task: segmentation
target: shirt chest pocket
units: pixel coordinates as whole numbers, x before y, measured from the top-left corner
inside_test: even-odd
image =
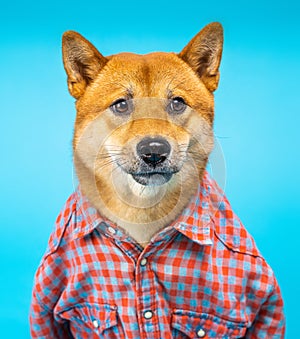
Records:
[[[70,330],[74,338],[82,339],[83,338],[111,338],[111,339],[124,337],[119,333],[117,317],[117,307],[105,304],[103,305],[81,303],[83,304],[77,304],[67,309],[60,312],[59,317],[61,321],[68,321]]]
[[[180,339],[196,339],[202,338],[207,339],[211,338],[224,339],[229,339],[242,338],[245,336],[247,328],[245,322],[234,322],[226,320],[216,316],[204,313],[199,313],[191,311],[181,310],[175,309],[172,315],[173,338]]]

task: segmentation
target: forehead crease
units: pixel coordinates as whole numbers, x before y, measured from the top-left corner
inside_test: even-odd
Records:
[[[168,95],[170,90],[170,85],[176,78],[180,78],[180,74],[178,73],[179,65],[175,60],[174,56],[162,55],[149,55],[148,67],[149,69],[149,80],[150,92],[152,96],[159,95],[164,97]]]
[[[173,87],[177,87],[179,83],[183,83],[187,75],[184,75],[181,60],[176,55],[171,53],[156,52],[151,54],[141,55],[128,53],[124,53],[113,56],[113,67],[117,74],[117,78],[120,83],[133,90],[133,94],[138,96],[153,97],[160,96],[158,97],[166,98],[171,92]],[[182,71],[178,72],[180,68]]]
[[[141,94],[147,95],[150,87],[150,68],[149,63],[147,59],[144,55],[140,55],[128,53],[123,53],[113,57],[111,67],[114,72],[114,76],[119,83],[124,85],[136,90]]]

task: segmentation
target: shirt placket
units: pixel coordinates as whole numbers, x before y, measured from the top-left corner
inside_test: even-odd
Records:
[[[157,305],[155,295],[155,278],[153,272],[150,268],[149,259],[150,261],[149,253],[144,251],[137,261],[136,270],[136,282],[137,304],[137,312],[141,338],[146,339],[160,339],[157,309]]]
[[[159,324],[159,310],[160,306],[157,299],[155,275],[154,271],[151,268],[151,261],[154,256],[161,251],[176,234],[175,229],[169,229],[160,233],[155,239],[156,241],[145,247],[145,248],[139,257],[137,261],[135,272],[136,276],[137,310],[141,339],[162,339]]]
[[[119,237],[121,233],[108,225],[107,230],[111,238],[114,238],[116,245],[128,256],[135,262],[135,276],[136,298],[136,310],[140,334],[139,339],[161,339],[159,327],[158,310],[158,306],[156,298],[155,280],[155,276],[153,272],[150,268],[150,263],[151,257],[156,250],[160,248],[163,242],[161,241],[155,244],[148,246],[143,250],[136,244],[134,240],[127,236],[125,241],[124,236]],[[121,237],[124,241],[119,241]]]

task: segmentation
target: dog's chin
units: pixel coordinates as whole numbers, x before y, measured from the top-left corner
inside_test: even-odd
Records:
[[[134,180],[138,183],[145,186],[160,186],[168,182],[172,177],[173,173],[159,173],[155,172],[156,173],[131,174]]]

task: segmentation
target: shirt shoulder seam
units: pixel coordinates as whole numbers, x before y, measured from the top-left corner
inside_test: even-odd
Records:
[[[65,235],[66,230],[70,223],[72,217],[75,211],[75,208],[73,207],[68,216],[65,220],[63,225],[61,228],[62,230],[59,236],[59,237],[56,238],[57,240],[55,244],[49,245],[49,248],[47,252],[44,256],[44,260],[48,257],[56,252],[60,246],[62,240]],[[57,224],[55,224],[55,230],[52,232],[55,232],[57,228]]]

